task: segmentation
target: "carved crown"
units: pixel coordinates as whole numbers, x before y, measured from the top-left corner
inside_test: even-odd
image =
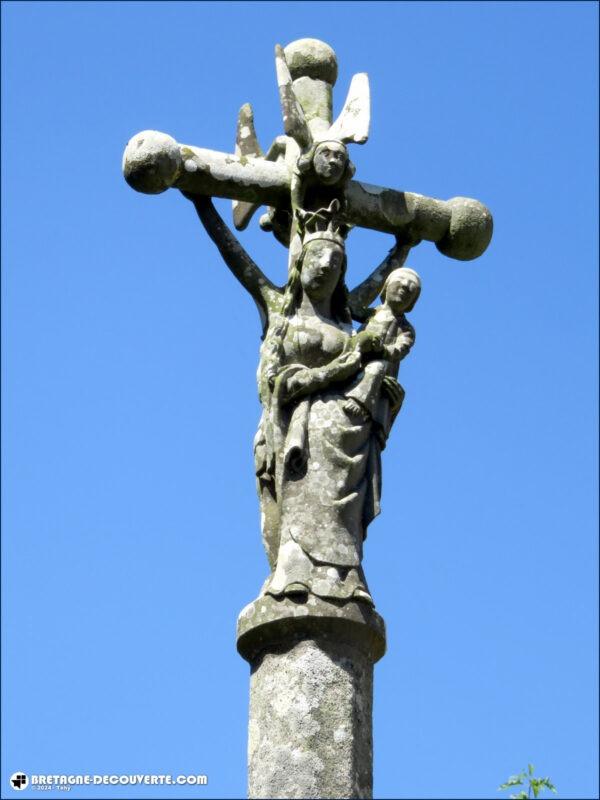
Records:
[[[345,240],[351,227],[345,223],[340,213],[341,205],[339,199],[333,199],[328,207],[319,209],[313,212],[300,209],[297,212],[298,224],[303,246],[309,242],[319,239],[331,241],[345,248]]]

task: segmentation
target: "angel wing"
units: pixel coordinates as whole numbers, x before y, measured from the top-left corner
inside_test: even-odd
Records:
[[[247,102],[239,111],[237,123],[235,152],[238,157],[261,159],[268,161],[277,161],[284,158],[287,138],[279,135],[272,143],[265,154],[258,141],[255,128],[253,110],[251,105]],[[261,203],[233,200],[232,204],[234,225],[237,230],[244,230],[248,225],[255,211],[262,205]]]
[[[369,134],[370,116],[370,92],[368,76],[366,73],[358,73],[353,76],[344,106],[340,114],[327,133],[327,138],[341,141],[345,143],[351,142],[361,144],[366,142]]]
[[[275,50],[276,71],[285,133],[296,141],[302,150],[308,149],[312,143],[312,136],[305,117],[304,112],[297,99],[293,89],[291,75],[285,57],[283,49],[280,45],[276,45]]]
[[[263,152],[258,142],[255,128],[253,110],[251,104],[247,103],[239,110],[236,133],[236,145],[235,152],[237,156],[250,157],[263,157]],[[252,216],[260,204],[234,200],[232,204],[234,225],[237,230],[245,230]]]

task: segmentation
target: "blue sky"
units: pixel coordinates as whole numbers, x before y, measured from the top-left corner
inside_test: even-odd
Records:
[[[384,457],[383,514],[370,528],[364,567],[388,632],[388,653],[376,668],[374,721],[376,798],[493,798],[498,784],[529,761],[555,781],[562,798],[598,797],[597,442],[597,5],[593,3],[2,3],[3,703],[2,797],[19,796],[8,787],[10,773],[206,773],[206,789],[72,789],[71,797],[240,797],[245,793],[248,666],[235,652],[235,616],[257,593],[266,573],[252,469],[252,439],[259,414],[255,380],[260,329],[254,305],[223,266],[187,202],[175,191],[149,197],[131,191],[120,174],[122,150],[131,135],[147,127],[168,132],[181,142],[230,152],[238,107],[251,100],[263,146],[282,131],[273,62],[273,45],[311,35],[334,46],[341,66],[334,103],[339,111],[353,72],[368,71],[373,91],[370,142],[351,151],[359,179],[437,197],[470,196],[484,201],[495,215],[495,239],[482,259],[454,262],[425,242],[408,259],[424,282],[412,319],[418,340],[402,371],[407,399]],[[348,244],[352,286],[380,261],[394,241],[388,235],[354,230]],[[274,281],[284,282],[286,252],[253,222],[242,242]],[[230,220],[229,202],[218,205]]]

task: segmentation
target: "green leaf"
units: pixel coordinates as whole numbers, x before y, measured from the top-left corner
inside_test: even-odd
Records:
[[[522,785],[524,775],[521,774],[516,776],[512,776],[503,784],[499,788],[499,790],[503,790],[514,786],[518,786]]]
[[[551,790],[552,792],[557,793],[557,790],[548,777],[539,780],[540,785],[541,785]]]
[[[530,786],[533,791],[534,795],[534,798],[537,798],[540,790],[540,784],[538,780],[534,778],[530,780]]]
[[[533,775],[534,771],[534,767],[532,764],[528,764],[528,771],[530,776]]]
[[[521,791],[519,794],[515,795],[511,795],[509,796],[510,800],[528,800],[528,796],[526,791]]]

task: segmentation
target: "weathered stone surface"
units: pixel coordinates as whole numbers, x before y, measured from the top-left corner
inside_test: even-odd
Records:
[[[286,597],[278,600],[265,594],[243,609],[238,620],[238,651],[251,664],[249,737],[248,746],[248,792],[250,798],[370,798],[372,794],[372,721],[373,665],[385,653],[385,628],[383,620],[372,607],[362,602],[332,603],[310,595],[303,602]]]
[[[456,197],[446,202],[450,212],[450,221],[442,239],[436,241],[436,247],[443,254],[459,260],[469,260],[479,257],[485,250],[491,239],[493,228],[492,216],[488,209],[476,200],[462,197]],[[429,227],[429,218],[426,223]]]
[[[286,59],[288,63],[291,75],[294,80],[305,77],[323,81],[333,86],[337,80],[338,68],[336,54],[330,46],[320,40],[312,38],[303,38],[295,41],[287,45],[284,49]]]
[[[373,608],[362,602],[335,603],[310,595],[303,602],[288,598],[276,599],[266,594],[246,606],[239,615],[237,630],[237,647],[241,655],[251,663],[263,652],[279,645],[287,640],[306,637],[315,637],[321,640],[349,644],[362,651],[374,663],[384,655],[386,646],[385,624],[382,618]]]
[[[149,194],[159,194],[174,185],[182,170],[183,160],[181,156],[180,147],[174,139],[166,134],[151,130],[145,130],[135,135],[128,143],[123,156],[123,170],[124,176],[129,185],[137,191]]]
[[[336,140],[351,142],[362,144],[366,142],[368,138],[370,122],[370,91],[367,73],[359,73],[353,76],[348,95],[343,108],[337,120],[326,133],[327,137]]]
[[[373,665],[368,656],[360,649],[334,641],[309,638],[293,639],[257,657],[252,666],[250,693],[250,712],[248,754],[248,792],[250,798],[370,798],[372,794],[372,717]]]
[[[165,134],[145,131],[133,137],[124,154],[124,171],[129,184],[139,192],[157,194],[172,186],[193,194],[222,197],[277,206],[285,203],[290,191],[290,175],[284,163],[236,156],[186,145],[177,145],[178,151],[173,147],[173,140]],[[347,223],[400,236],[405,235],[434,242],[445,255],[461,260],[471,260],[482,254],[490,242],[493,229],[492,217],[488,209],[478,201],[461,198],[444,201],[408,192],[402,192],[351,180],[346,193],[346,208],[342,214]]]

